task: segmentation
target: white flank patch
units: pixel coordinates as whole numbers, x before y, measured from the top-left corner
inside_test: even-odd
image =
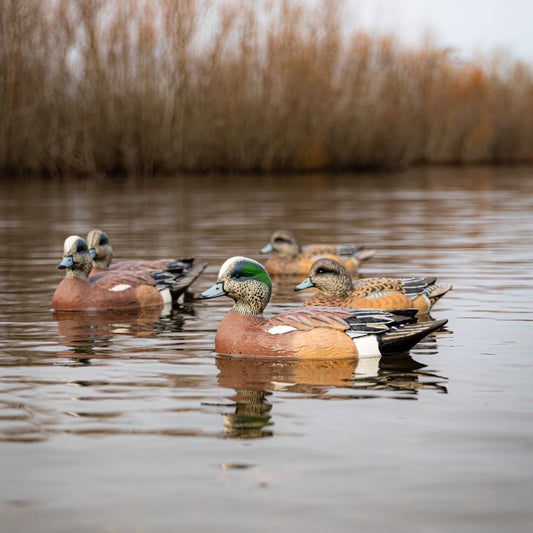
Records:
[[[132,285],[124,284],[119,284],[107,290],[114,292],[119,292],[124,291],[132,287],[130,286]]]
[[[362,337],[352,339],[355,345],[357,350],[360,357],[375,356],[381,355],[379,348],[378,342],[376,336],[372,335],[367,335]]]
[[[172,302],[172,296],[170,290],[167,288],[161,290],[160,293],[162,297],[164,305],[173,303]]]
[[[267,330],[267,332],[273,335],[278,335],[286,333],[297,330],[294,327],[286,325],[278,325],[280,326],[275,326]]]

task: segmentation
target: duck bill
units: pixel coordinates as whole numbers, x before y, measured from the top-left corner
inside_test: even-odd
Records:
[[[209,299],[218,297],[226,295],[226,291],[224,289],[223,282],[217,282],[211,287],[198,295],[198,299]]]
[[[69,268],[73,266],[73,261],[72,256],[65,256],[61,262],[58,266],[58,269],[65,269]]]
[[[273,248],[271,244],[270,243],[266,245],[260,250],[261,255],[262,254],[264,254],[273,252]]]
[[[294,288],[295,292],[296,291],[304,290],[309,288],[314,287],[314,285],[311,280],[310,277],[308,277]]]

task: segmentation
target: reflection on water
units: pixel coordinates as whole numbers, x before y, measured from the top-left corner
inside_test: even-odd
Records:
[[[120,335],[128,335],[139,338],[150,338],[166,332],[177,332],[182,330],[184,322],[183,313],[194,315],[194,310],[191,305],[186,309],[182,307],[175,309],[165,309],[161,306],[128,311],[114,310],[79,312],[53,311],[53,318],[57,323],[58,331],[61,342],[69,348],[70,353],[58,354],[78,358],[80,362],[88,363],[91,357],[100,357],[106,348],[110,348],[113,337]]]
[[[420,390],[434,390],[441,393],[446,393],[446,378],[431,372],[424,371],[425,365],[415,360],[408,354],[383,358],[366,358],[359,360],[336,360],[330,361],[298,360],[284,361],[255,358],[217,356],[216,361],[219,372],[217,379],[221,387],[235,389],[235,395],[230,396],[232,411],[225,409],[223,415],[224,427],[226,435],[233,438],[250,438],[269,437],[274,434],[272,406],[267,400],[273,391],[295,393],[318,399],[367,399],[384,396],[372,393],[393,392],[392,398],[415,399]]]
[[[9,512],[2,524],[4,530],[34,531],[45,523],[44,531],[175,530],[176,502],[187,502],[179,511],[184,530],[235,530],[235,502],[239,500],[239,522],[245,531],[261,525],[298,529],[311,520],[317,529],[351,530],[355,519],[379,532],[423,518],[438,530],[496,531],[533,521],[528,496],[531,492],[531,381],[533,225],[533,178],[530,169],[421,169],[394,175],[214,176],[141,179],[33,180],[0,180],[0,438],[3,464],[0,500]],[[276,229],[293,229],[303,244],[316,242],[357,243],[377,250],[358,275],[431,275],[455,287],[431,310],[434,319],[449,318],[447,327],[425,339],[404,356],[356,361],[280,361],[217,357],[213,352],[216,327],[231,305],[231,300],[191,301],[170,312],[155,310],[121,313],[52,313],[51,298],[63,275],[56,269],[66,235],[85,233],[100,226],[110,234],[117,260],[188,256],[210,265],[192,287],[196,294],[213,284],[221,264],[233,254],[262,260],[259,249]],[[301,304],[309,294],[294,293],[294,284],[275,279],[267,317]],[[27,502],[37,502],[24,508],[25,524],[19,524],[17,510]],[[397,503],[383,516],[383,501]],[[155,515],[161,527],[150,527]],[[206,500],[214,512],[205,514]],[[381,529],[372,527],[379,515]],[[318,513],[326,504],[331,513]]]
[[[236,390],[236,394],[228,398],[236,403],[234,405],[234,410],[226,412],[222,415],[225,435],[229,438],[233,438],[244,439],[269,437],[273,436],[273,432],[270,428],[273,424],[270,413],[272,406],[267,399],[270,393],[262,390]]]

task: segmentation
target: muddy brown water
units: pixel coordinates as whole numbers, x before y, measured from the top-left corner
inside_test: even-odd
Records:
[[[20,179],[0,181],[0,518],[2,531],[84,532],[305,530],[310,531],[530,531],[533,522],[533,170],[526,168],[415,169],[401,174],[274,176],[193,176],[147,179]],[[262,259],[258,252],[275,229],[290,228],[305,242],[359,243],[376,249],[376,256],[362,267],[360,276],[430,274],[455,287],[433,308],[432,317],[450,319],[446,328],[421,343],[406,356],[377,360],[329,362],[280,362],[217,358],[213,352],[216,327],[231,303],[228,299],[188,302],[164,317],[153,313],[52,314],[51,297],[63,274],[57,269],[65,236],[86,233],[96,226],[108,231],[117,259],[192,256],[210,265],[193,287],[196,293],[212,285],[222,261],[236,254]],[[287,283],[276,282],[268,315],[296,305],[306,297]]]

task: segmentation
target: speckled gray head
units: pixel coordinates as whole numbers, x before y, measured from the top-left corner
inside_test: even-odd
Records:
[[[87,278],[92,269],[93,263],[92,255],[85,240],[77,235],[71,235],[64,241],[63,254],[63,258],[58,267],[60,269],[67,269],[66,277],[70,277]]]
[[[113,250],[110,243],[108,235],[103,231],[99,229],[94,229],[89,232],[87,238],[87,243],[93,255],[94,263],[94,267],[105,270],[108,269],[112,261],[113,255]]]
[[[227,259],[220,269],[217,281],[211,288],[200,294],[200,298],[207,299],[227,295],[235,301],[234,311],[248,315],[260,315],[270,300],[272,288],[270,277],[262,265],[253,259],[240,256]]]
[[[285,230],[279,230],[273,233],[268,244],[260,250],[260,253],[266,254],[264,253],[275,252],[280,257],[290,259],[294,258],[302,251],[300,243],[296,236],[291,231]]]
[[[329,296],[340,297],[348,296],[351,292],[353,287],[351,276],[345,267],[338,262],[330,258],[321,258],[313,263],[309,272],[309,276],[302,282],[295,287],[296,291],[314,287],[318,288],[321,292]]]

